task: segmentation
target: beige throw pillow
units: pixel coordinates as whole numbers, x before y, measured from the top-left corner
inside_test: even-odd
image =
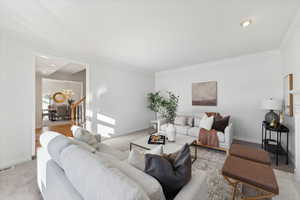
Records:
[[[199,127],[202,128],[203,128],[207,130],[211,130],[211,129],[213,125],[214,120],[214,116],[209,117],[206,115],[204,115],[200,122],[200,123]]]
[[[174,122],[175,125],[184,126],[186,126],[187,122],[187,117],[185,116],[176,116]]]

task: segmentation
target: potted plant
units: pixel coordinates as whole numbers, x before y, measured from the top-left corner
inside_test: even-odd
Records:
[[[168,124],[167,125],[166,132],[169,139],[169,141],[175,141],[175,129],[173,125],[177,110],[179,97],[175,95],[171,92],[169,91],[163,94],[159,91],[160,92],[150,93],[148,95],[149,104],[148,108],[149,108],[156,113],[156,119],[157,117],[157,113],[159,113],[162,117],[162,118],[166,119]]]

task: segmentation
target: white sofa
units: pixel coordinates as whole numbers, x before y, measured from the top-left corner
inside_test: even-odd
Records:
[[[186,117],[186,119],[189,117],[193,118],[193,121],[192,126],[187,124],[187,121],[185,125],[178,125],[174,124],[176,134],[180,134],[190,136],[196,138],[194,139],[198,139],[200,129],[199,124],[201,119],[204,115],[206,113],[201,113],[198,115],[177,115],[181,117]],[[219,141],[219,146],[221,149],[228,150],[232,142],[233,136],[232,126],[232,122],[231,117],[229,123],[224,132],[217,132],[218,137]],[[165,134],[166,130],[167,124],[165,119],[159,119],[159,131],[161,134]],[[226,116],[228,115],[224,115],[222,116]]]
[[[37,158],[37,173],[38,185],[42,195],[45,200],[121,200],[165,200],[162,188],[157,180],[140,170],[134,167],[127,162],[127,154],[112,148],[100,142],[97,149],[84,143],[75,143],[74,140],[54,132],[47,132],[42,134],[40,140],[42,147],[38,149]],[[207,200],[208,188],[206,181],[206,172],[198,171],[192,174],[192,178],[188,184],[184,186],[174,200]]]

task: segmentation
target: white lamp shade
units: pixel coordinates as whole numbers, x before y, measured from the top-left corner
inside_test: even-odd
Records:
[[[267,100],[263,100],[262,105],[261,104],[262,109],[267,110],[282,110],[282,101],[273,99],[265,99]]]

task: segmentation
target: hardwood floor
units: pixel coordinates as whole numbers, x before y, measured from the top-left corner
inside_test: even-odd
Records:
[[[71,128],[72,124],[70,123],[71,124],[58,125],[45,127],[36,129],[36,148],[40,147],[41,146],[39,140],[41,134],[47,131],[54,131],[62,134],[69,137],[72,137],[73,135],[71,131]]]

